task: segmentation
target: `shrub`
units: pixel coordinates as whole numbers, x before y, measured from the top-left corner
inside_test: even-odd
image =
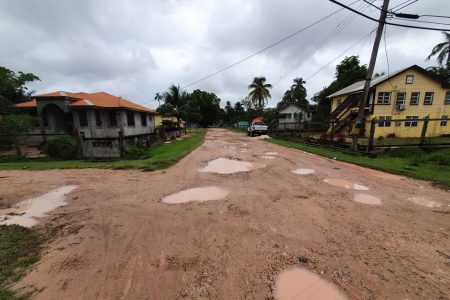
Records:
[[[442,165],[450,166],[450,151],[438,151],[440,152],[433,153],[428,159],[428,160],[437,162]]]
[[[417,152],[417,153],[409,157],[410,164],[413,166],[418,166],[425,161],[425,157],[424,153]]]
[[[75,158],[77,153],[77,147],[76,142],[74,138],[70,136],[59,136],[50,140],[47,144],[47,153],[50,157],[62,159],[68,159]]]
[[[126,159],[133,159],[131,160],[138,159],[145,159],[150,157],[150,155],[147,147],[135,147],[125,152],[123,156]]]
[[[425,152],[420,148],[396,148],[391,151],[390,151],[389,155],[393,157],[406,158],[410,158],[414,156],[424,156]]]

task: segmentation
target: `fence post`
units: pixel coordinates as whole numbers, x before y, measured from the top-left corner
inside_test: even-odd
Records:
[[[76,143],[77,143],[78,158],[83,158],[83,138],[82,138],[80,133],[77,129],[75,132]]]
[[[424,118],[424,123],[422,129],[420,141],[420,145],[422,146],[423,145],[425,141],[426,133],[428,126],[429,120],[429,116],[428,116]]]
[[[12,134],[11,137],[15,146],[17,154],[20,156],[22,155],[22,153],[20,145],[18,140],[15,134]]]
[[[121,130],[119,130],[119,146],[120,154],[122,157],[124,150],[124,140],[123,131]]]
[[[370,131],[368,145],[368,152],[372,151],[373,150],[374,136],[375,134],[376,118],[374,118],[371,120]]]
[[[332,145],[334,137],[335,126],[334,119],[333,120],[332,118],[330,127],[331,129],[329,137],[330,135],[330,142]]]

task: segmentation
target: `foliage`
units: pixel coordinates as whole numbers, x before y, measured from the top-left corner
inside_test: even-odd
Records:
[[[33,127],[38,124],[38,118],[27,115],[5,115],[0,118],[0,134],[11,135],[23,134],[30,132]]]
[[[305,86],[303,86],[307,83],[301,78],[295,78],[291,87],[285,93],[282,99],[277,105],[277,109],[280,109],[285,106],[290,104],[294,104],[305,110],[307,109],[309,104],[307,98],[306,100],[307,94],[307,92]]]
[[[187,95],[187,102],[186,111],[187,113],[185,117],[186,121],[197,123],[204,127],[218,123],[220,119],[221,115],[221,110],[220,105],[221,99],[219,98],[213,93],[208,92],[197,89],[191,93]]]
[[[15,72],[8,69],[4,67],[0,67],[0,107],[6,107],[12,104],[28,100],[32,93],[27,89],[26,84],[40,79],[32,73],[24,73],[19,71],[17,74]]]
[[[441,165],[450,166],[450,150],[443,150],[431,154],[429,158],[428,157],[428,161],[433,161],[438,163]]]
[[[149,158],[149,148],[136,146],[129,150],[125,152],[123,156],[125,160],[126,159],[134,160],[137,159],[145,159]]]
[[[270,95],[269,89],[273,87],[272,86],[271,84],[266,83],[266,78],[264,77],[255,77],[252,82],[248,87],[250,90],[249,94],[249,98],[255,107],[261,110],[263,109],[269,98],[271,98],[271,93]]]
[[[389,152],[389,155],[392,157],[397,157],[406,158],[414,156],[420,156],[424,154],[424,151],[420,148],[396,148]]]
[[[427,58],[428,61],[432,58],[430,57],[436,56],[437,61],[441,67],[446,67],[448,71],[449,69],[450,71],[450,33],[446,32],[441,32],[444,36],[445,41],[434,46],[434,47],[431,52]]]
[[[168,89],[163,95],[165,109],[167,109],[166,113],[170,113],[172,115],[176,116],[178,126],[180,126],[181,118],[186,118],[186,108],[188,97],[187,93],[181,89],[179,85],[171,85]]]
[[[50,157],[54,158],[63,159],[71,159],[76,157],[77,151],[77,145],[75,140],[72,136],[62,135],[64,136],[59,136],[48,141],[47,146],[47,153]]]
[[[450,68],[446,68],[442,67],[438,66],[440,67],[428,67],[426,70],[438,77],[442,79],[440,80],[447,82],[449,85],[450,83]]]
[[[331,110],[331,106],[330,99],[327,97],[331,94],[341,89],[358,81],[364,80],[367,74],[367,69],[366,65],[360,65],[360,61],[358,56],[351,56],[347,57],[336,66],[335,79],[329,86],[325,87],[320,91],[313,96],[312,101],[316,104],[314,108],[313,117],[313,121],[323,121],[327,118]]]

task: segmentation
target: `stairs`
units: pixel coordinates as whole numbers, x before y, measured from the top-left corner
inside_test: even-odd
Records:
[[[358,114],[358,110],[359,102],[362,94],[352,94],[347,97],[330,115],[330,120],[334,122],[334,133],[336,133],[343,129],[346,126],[350,125],[356,118]]]

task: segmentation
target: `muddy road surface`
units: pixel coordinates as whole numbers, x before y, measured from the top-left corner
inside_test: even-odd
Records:
[[[291,273],[304,279],[306,269],[325,282],[328,287],[351,299],[448,299],[450,294],[450,193],[425,182],[367,169],[283,147],[226,130],[214,129],[209,131],[203,144],[173,167],[155,172],[101,170],[97,169],[33,171],[0,171],[0,209],[31,197],[36,197],[62,186],[77,186],[67,197],[67,205],[55,209],[36,226],[47,224],[59,228],[56,236],[46,249],[41,260],[15,288],[31,286],[41,291],[33,296],[37,299],[269,299],[284,294],[302,299],[303,291],[277,291],[277,278],[284,271],[294,269]],[[289,289],[290,281],[282,286]],[[323,292],[319,286],[316,294]]]

